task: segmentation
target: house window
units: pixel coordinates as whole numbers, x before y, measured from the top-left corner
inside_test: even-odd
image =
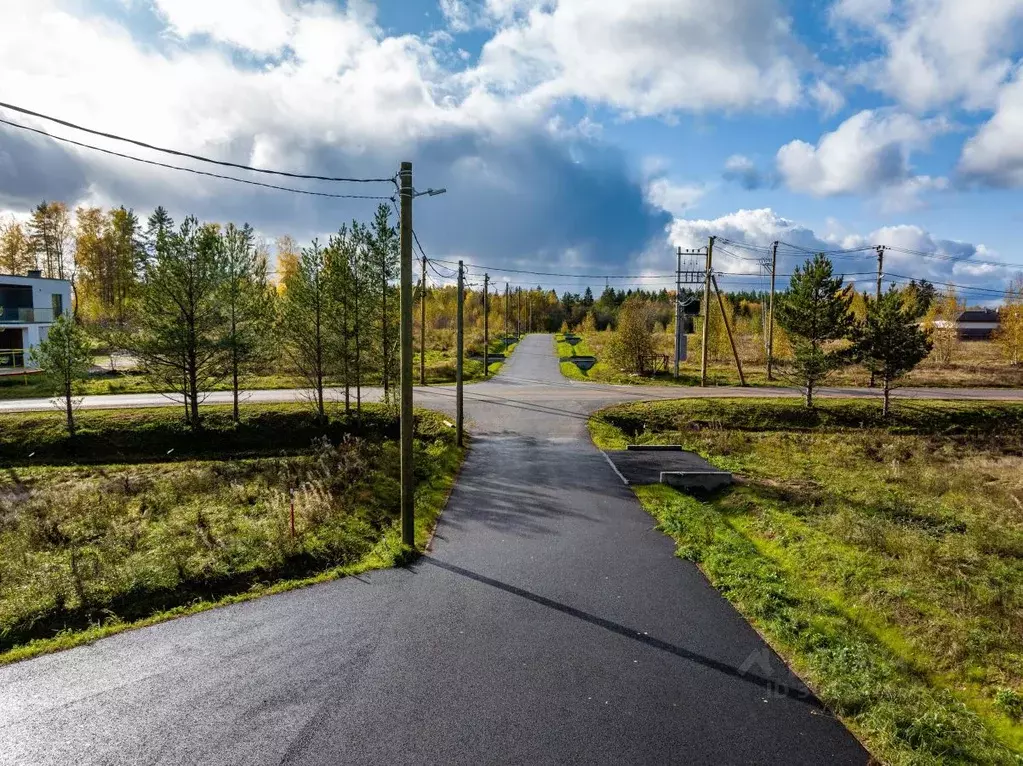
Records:
[[[63,314],[63,294],[52,294],[51,299],[53,318],[55,320]]]

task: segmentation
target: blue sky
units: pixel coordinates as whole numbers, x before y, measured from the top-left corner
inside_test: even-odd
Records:
[[[416,229],[431,255],[499,266],[576,273],[660,274],[670,271],[674,246],[693,247],[716,235],[762,248],[777,239],[823,250],[885,244],[934,255],[889,254],[892,272],[973,286],[998,287],[1023,264],[1017,233],[1023,220],[1023,74],[1023,0],[966,3],[961,0],[631,0],[144,0],[37,0],[8,9],[0,33],[0,100],[162,145],[250,164],[347,175],[391,175],[402,158],[416,162],[417,186],[447,186],[450,194],[417,204]],[[211,220],[248,220],[269,239],[287,233],[302,241],[327,234],[345,219],[371,215],[371,203],[327,201],[261,191],[140,166],[0,127],[0,210],[21,215],[44,196],[79,204],[126,204],[145,214],[156,204]],[[726,272],[757,272],[755,263],[730,258],[724,248],[718,264]],[[18,116],[18,121],[77,139],[71,132]],[[849,270],[870,269],[870,258],[848,258]]]

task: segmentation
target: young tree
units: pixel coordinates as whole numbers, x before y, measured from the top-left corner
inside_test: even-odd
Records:
[[[655,351],[651,328],[651,318],[648,304],[639,297],[634,297],[625,302],[619,314],[618,327],[607,347],[610,363],[624,371],[641,373],[645,371],[647,358]]]
[[[215,225],[200,225],[195,218],[190,217],[156,249],[154,261],[147,266],[136,327],[128,337],[127,346],[137,357],[145,373],[157,384],[182,395],[186,405],[186,418],[193,429],[200,429],[199,406],[203,392],[227,375],[228,355],[224,340],[226,322],[222,298],[225,280],[223,239]]]
[[[224,344],[228,353],[233,396],[233,419],[239,423],[239,388],[241,376],[264,358],[263,352],[267,347],[268,336],[272,328],[272,296],[267,277],[267,261],[257,250],[253,231],[247,223],[240,229],[229,223],[223,235],[224,262],[223,306],[226,322]]]
[[[846,363],[848,356],[840,350],[826,348],[828,344],[848,337],[853,321],[850,307],[852,296],[848,290],[843,289],[843,277],[834,277],[831,262],[821,253],[809,260],[801,267],[796,267],[787,293],[783,295],[776,312],[778,324],[789,334],[793,350],[793,368],[804,389],[806,407],[812,409],[814,404],[813,395],[816,388],[834,371]]]
[[[390,207],[382,203],[377,210],[370,228],[369,239],[370,256],[376,283],[376,302],[379,307],[380,359],[385,400],[389,396],[391,385],[397,376],[398,366],[397,356],[399,345],[399,302],[391,284],[399,277],[400,254],[397,230],[390,224]]]
[[[862,363],[882,383],[883,397],[883,416],[888,417],[890,410],[890,392],[894,381],[909,372],[930,353],[931,343],[927,333],[918,326],[917,305],[906,305],[900,292],[893,287],[876,300],[866,296],[866,317],[852,329],[853,358]]]
[[[86,332],[77,321],[65,314],[59,317],[50,327],[47,337],[31,350],[32,361],[41,368],[46,379],[51,384],[54,394],[62,401],[69,436],[73,438],[77,434],[74,414],[79,383],[87,376],[92,359],[92,344]]]
[[[327,324],[330,301],[326,254],[315,239],[311,247],[303,250],[297,264],[296,270],[287,275],[283,284],[284,289],[278,305],[278,330],[286,356],[313,390],[314,405],[321,422],[326,420],[324,401],[324,382],[330,366],[330,356],[327,344]]]
[[[964,302],[960,300],[954,288],[949,287],[946,292],[933,301],[927,313],[924,325],[930,332],[933,345],[933,356],[940,365],[948,365],[958,356],[962,342],[959,333],[958,321],[965,308]]]
[[[1002,351],[1005,358],[1013,365],[1023,364],[1023,271],[1014,277],[1007,291],[1005,304],[1000,311],[1000,326],[995,338]]]

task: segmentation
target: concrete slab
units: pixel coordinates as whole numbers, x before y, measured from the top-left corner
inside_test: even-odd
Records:
[[[606,453],[609,459],[623,478],[631,485],[637,485],[661,483],[661,473],[707,474],[721,474],[720,470],[698,455],[675,447],[675,449],[645,450],[630,449],[610,451]]]
[[[677,471],[661,471],[660,476],[660,483],[680,489],[690,490],[713,491],[731,485],[733,481],[732,473],[725,471],[697,472]]]

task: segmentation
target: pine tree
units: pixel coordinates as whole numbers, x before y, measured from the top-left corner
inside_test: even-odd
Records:
[[[877,300],[865,296],[866,315],[853,329],[852,337],[853,343],[852,356],[866,367],[882,385],[883,395],[883,413],[886,418],[890,411],[890,392],[894,382],[910,371],[930,354],[931,344],[928,333],[919,327],[916,314],[918,307],[915,303],[907,305],[901,292],[893,286]]]
[[[779,303],[776,311],[778,324],[789,334],[793,350],[792,367],[804,390],[806,407],[813,408],[813,392],[832,372],[847,363],[849,356],[839,349],[827,348],[830,342],[848,338],[854,320],[850,308],[852,297],[849,291],[843,289],[843,277],[834,277],[831,262],[821,253],[809,260],[801,267],[796,267],[788,290]]]
[[[44,276],[50,278],[64,279],[70,276],[66,268],[72,237],[72,228],[70,216],[67,206],[60,202],[48,202],[44,201],[34,208],[29,226],[32,247]]]
[[[399,277],[400,254],[397,230],[390,223],[390,208],[382,203],[377,209],[369,234],[369,250],[376,282],[376,303],[379,307],[380,361],[385,400],[389,394],[391,385],[397,375],[398,364],[397,355],[399,344],[399,302],[391,283]]]
[[[326,420],[324,400],[324,383],[331,366],[331,357],[328,346],[328,314],[331,302],[327,257],[325,252],[314,239],[311,247],[303,250],[294,270],[284,278],[282,295],[278,304],[278,332],[284,352],[296,371],[305,379],[312,391],[314,407],[321,422]]]
[[[145,280],[142,288],[137,322],[125,344],[137,357],[144,372],[160,389],[181,394],[185,404],[187,421],[193,429],[201,428],[199,406],[203,392],[223,379],[229,370],[227,349],[223,341],[226,323],[222,298],[225,280],[223,240],[215,224],[200,225],[195,218],[189,217],[182,224],[179,230],[167,236],[156,249],[155,259],[147,266]]]
[[[254,365],[264,360],[272,325],[272,295],[268,281],[266,260],[257,252],[253,230],[247,223],[240,229],[229,223],[223,233],[224,255],[224,280],[222,301],[226,319],[224,344],[228,352],[233,399],[233,418],[236,423],[240,421],[239,404],[240,378]]]
[[[174,221],[164,207],[158,206],[147,221],[147,227],[143,238],[145,259],[147,264],[153,262],[160,251],[166,247],[168,240],[174,233]]]

